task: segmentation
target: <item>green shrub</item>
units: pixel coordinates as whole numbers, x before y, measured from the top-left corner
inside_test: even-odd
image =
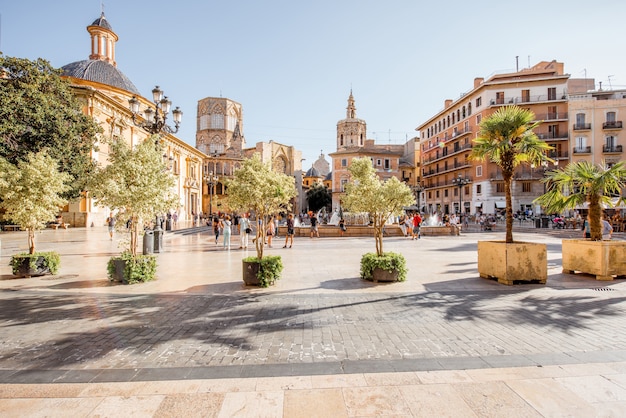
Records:
[[[125,265],[123,275],[123,282],[129,284],[151,281],[155,279],[157,266],[156,260],[156,256],[152,255],[138,255],[133,258],[129,252],[124,252],[118,257],[114,257],[110,259],[107,265],[108,276],[110,280],[114,280],[115,268],[115,264],[114,260],[125,260]]]
[[[260,260],[256,257],[252,256],[243,259],[243,261],[249,263],[260,263],[260,267],[257,276],[259,280],[259,287],[267,287],[273,284],[276,280],[280,279],[280,275],[284,267],[280,256],[265,256]]]
[[[362,279],[372,280],[373,270],[376,268],[380,268],[389,272],[396,270],[398,271],[398,281],[405,281],[407,276],[408,270],[406,266],[406,260],[403,255],[392,252],[387,252],[382,255],[384,256],[379,256],[375,253],[367,253],[362,256],[360,266],[361,264],[361,269],[360,273]]]
[[[12,256],[10,263],[14,275],[18,274],[23,259],[29,259],[29,267],[32,269],[37,269],[37,264],[36,263],[39,257],[43,257],[43,262],[42,267],[48,269],[52,275],[57,274],[60,264],[60,256],[57,252],[51,251],[53,252],[36,252],[32,254],[26,253],[22,253]]]

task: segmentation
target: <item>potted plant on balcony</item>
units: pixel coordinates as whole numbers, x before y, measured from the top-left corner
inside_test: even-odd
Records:
[[[386,222],[393,216],[399,216],[402,212],[403,208],[415,204],[415,199],[411,190],[405,183],[399,181],[395,176],[383,181],[378,177],[369,158],[357,158],[352,160],[349,170],[351,177],[350,181],[346,184],[346,193],[342,199],[342,206],[352,212],[368,212],[373,221],[376,253],[367,253],[362,256],[360,273],[362,279],[376,281],[404,281],[407,275],[406,260],[401,254],[390,252],[385,253],[383,249],[383,228]]]
[[[602,241],[602,226],[601,222],[602,206],[609,207],[613,205],[612,196],[619,196],[621,192],[626,186],[626,167],[622,161],[610,166],[603,162],[599,166],[586,161],[579,161],[568,164],[564,169],[556,170],[549,172],[544,179],[547,186],[547,192],[535,200],[549,211],[559,213],[566,209],[573,209],[588,205],[588,220],[590,231],[590,239],[570,239],[562,241],[562,261],[564,273],[573,273],[579,271],[595,275],[597,280],[612,280],[614,276],[626,276],[626,242],[620,241]]]
[[[244,212],[251,211],[255,214],[257,222],[257,229],[255,242],[256,256],[244,258],[242,262],[244,284],[249,285],[257,285],[264,287],[271,285],[280,278],[283,267],[281,256],[264,256],[264,251],[267,223],[271,216],[282,211],[289,211],[292,199],[297,195],[293,177],[273,170],[268,163],[263,163],[258,153],[255,153],[252,158],[244,160],[239,168],[235,171],[232,179],[226,180],[229,207],[237,211]]]
[[[44,151],[36,153],[29,153],[25,160],[19,160],[16,166],[0,156],[0,196],[2,196],[0,207],[5,210],[5,217],[18,225],[27,232],[28,252],[14,255],[11,260],[13,274],[22,277],[40,276],[46,274],[56,274],[60,261],[58,253],[54,252],[36,252],[35,241],[35,232],[44,228],[47,222],[55,218],[60,209],[67,201],[60,196],[69,189],[68,183],[70,179],[70,174],[59,172],[57,162]]]
[[[114,138],[107,142],[109,147],[109,165],[97,170],[90,191],[99,206],[107,207],[111,211],[117,213],[117,218],[124,222],[116,222],[115,226],[125,225],[129,220],[130,240],[123,243],[128,246],[121,255],[110,259],[108,265],[109,279],[131,284],[153,280],[156,274],[156,256],[149,254],[137,254],[138,239],[144,232],[144,223],[153,219],[158,214],[166,213],[170,209],[178,206],[178,199],[173,191],[174,179],[162,157],[163,151],[157,134],[131,148],[122,138]]]
[[[546,156],[546,152],[552,148],[533,132],[540,122],[534,122],[535,116],[532,111],[513,105],[502,107],[481,122],[478,136],[474,141],[471,158],[481,161],[488,160],[496,164],[502,171],[506,203],[506,230],[505,241],[478,241],[478,271],[482,278],[496,278],[498,282],[510,285],[522,281],[535,281],[546,284],[547,276],[547,249],[545,244],[513,241],[513,217],[511,193],[511,186],[515,170],[521,163],[539,165],[546,161],[553,161]]]

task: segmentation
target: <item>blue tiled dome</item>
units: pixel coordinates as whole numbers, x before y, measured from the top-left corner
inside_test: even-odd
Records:
[[[138,95],[141,95],[135,85],[124,74],[111,64],[102,60],[82,60],[66,65],[62,67],[63,75],[76,78],[100,83],[120,88]]]

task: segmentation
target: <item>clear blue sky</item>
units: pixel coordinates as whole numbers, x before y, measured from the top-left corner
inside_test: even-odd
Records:
[[[461,1],[379,0],[264,0],[215,1],[211,0],[150,1],[140,0],[104,0],[105,15],[119,37],[116,50],[118,68],[130,78],[146,98],[157,83],[177,106],[185,112],[179,138],[195,146],[197,100],[211,96],[223,96],[241,103],[244,109],[244,132],[248,145],[271,140],[294,146],[304,153],[303,169],[307,170],[322,151],[327,155],[335,150],[336,122],[345,117],[348,95],[352,87],[359,117],[367,122],[368,136],[382,142],[401,143],[416,135],[415,128],[443,107],[444,99],[455,99],[471,89],[474,77],[488,77],[498,72],[515,70],[518,55],[520,69],[552,58],[565,63],[565,71],[577,79],[586,76],[603,82],[603,88],[626,88],[626,56],[624,52],[626,4],[624,0],[528,0],[524,1],[490,0]],[[56,67],[88,58],[91,40],[85,28],[101,14],[100,0],[0,0],[1,28],[0,50],[6,55],[34,59],[42,56]]]

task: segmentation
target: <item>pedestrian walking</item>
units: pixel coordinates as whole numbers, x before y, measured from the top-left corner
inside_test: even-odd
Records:
[[[275,229],[274,218],[270,216],[270,220],[267,224],[267,228],[266,232],[267,240],[268,247],[272,248],[272,239],[275,234]]]
[[[284,247],[282,248],[287,248],[288,243],[289,244],[289,248],[292,248],[293,242],[294,232],[295,234],[294,225],[294,219],[292,214],[289,214],[286,221],[286,225],[287,229]]]
[[[418,240],[421,238],[420,230],[420,226],[422,221],[422,219],[419,213],[416,213],[413,218],[413,227],[412,231],[413,233],[412,240],[414,240],[416,236]]]
[[[310,230],[310,236],[312,239],[314,235],[319,238],[318,224],[318,220],[316,216],[314,215],[313,214],[310,218],[311,225]]]
[[[339,222],[340,234],[341,237],[343,237],[345,232],[346,232],[346,227],[344,218],[341,218]]]
[[[240,249],[247,249],[249,241],[249,235],[252,231],[251,228],[251,224],[249,219],[247,213],[244,213],[239,221],[239,226],[241,231],[240,244]]]
[[[116,221],[116,220],[112,212],[111,212],[109,216],[105,221],[108,228],[108,231],[110,236],[110,240],[114,239],[113,238],[114,229]]]
[[[230,250],[231,225],[232,225],[230,218],[227,214],[223,221],[223,247],[226,249]]]
[[[221,220],[217,217],[214,217],[213,220],[213,229],[215,237],[215,243],[217,246],[220,233],[220,229],[222,228],[222,224]]]

